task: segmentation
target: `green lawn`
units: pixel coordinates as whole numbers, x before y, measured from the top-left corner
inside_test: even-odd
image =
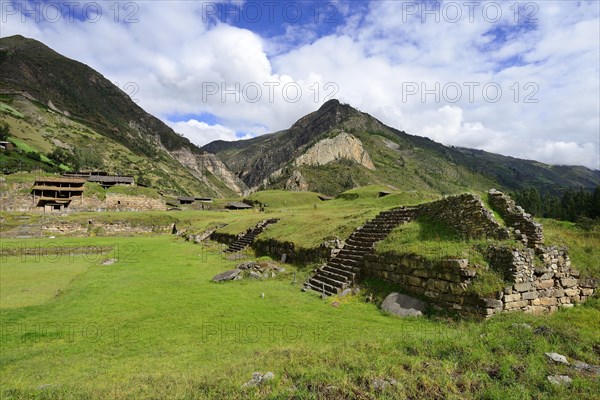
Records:
[[[600,303],[595,299],[582,306],[541,317],[514,314],[497,316],[486,322],[457,321],[435,314],[421,319],[398,319],[382,314],[375,304],[363,302],[364,294],[341,301],[341,307],[331,307],[332,299],[323,302],[318,296],[298,290],[307,271],[298,271],[297,284],[292,284],[294,267],[286,264],[287,272],[272,280],[243,280],[220,284],[209,282],[213,275],[236,265],[212,250],[169,235],[150,237],[23,240],[3,240],[3,246],[24,245],[82,246],[119,244],[114,250],[118,263],[108,266],[101,265],[100,259],[77,257],[56,262],[64,279],[60,283],[43,271],[53,263],[10,257],[2,259],[0,279],[9,296],[18,296],[26,280],[15,274],[19,269],[37,282],[29,288],[40,297],[33,303],[2,302],[0,312],[2,330],[0,362],[0,398],[79,399],[186,398],[381,398],[518,399],[537,398],[594,399],[600,391],[599,380],[573,372],[567,368],[548,363],[543,353],[553,351],[591,363],[600,364]],[[275,379],[260,388],[241,388],[255,371],[275,373]],[[570,388],[553,387],[546,379],[547,374],[569,374],[575,381]],[[395,379],[399,384],[379,393],[371,383],[380,378]],[[541,333],[511,325],[515,323],[529,323],[534,328],[546,326]],[[46,296],[48,289],[62,288],[60,296]]]
[[[600,223],[596,223],[592,230],[586,231],[576,226],[576,224],[566,221],[559,221],[551,219],[539,219],[544,228],[544,235],[546,243],[554,244],[560,246],[566,246],[569,251],[569,255],[575,268],[581,271],[582,276],[591,277],[600,277]]]

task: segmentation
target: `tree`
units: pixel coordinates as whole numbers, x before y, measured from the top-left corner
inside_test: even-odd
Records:
[[[4,122],[2,123],[0,123],[0,141],[6,141],[8,138],[10,133],[10,129],[8,123]]]
[[[76,170],[87,169],[94,169],[102,167],[103,163],[102,157],[96,152],[91,149],[87,148],[82,148],[78,147],[74,150],[73,155],[72,165]]]
[[[590,216],[593,218],[600,218],[600,185],[595,188],[592,198]]]
[[[68,150],[58,147],[46,156],[57,164],[71,165],[72,163],[72,156],[71,154]]]

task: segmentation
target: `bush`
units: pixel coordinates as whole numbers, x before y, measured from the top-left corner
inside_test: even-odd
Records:
[[[5,122],[1,123],[0,124],[0,141],[5,141],[7,140],[10,133],[9,125]]]
[[[585,231],[592,231],[597,223],[598,222],[593,219],[588,217],[582,217],[578,218],[575,225],[580,229],[584,230]]]

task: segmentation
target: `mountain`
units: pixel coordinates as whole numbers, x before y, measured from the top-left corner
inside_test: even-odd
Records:
[[[477,150],[442,145],[424,137],[415,136],[388,126],[372,117],[336,100],[330,100],[314,112],[298,120],[289,129],[251,139],[232,142],[216,141],[206,145],[201,149],[215,154],[249,187],[255,190],[263,188],[282,188],[294,190],[311,190],[333,195],[350,188],[370,184],[382,184],[405,190],[428,191],[445,194],[461,192],[469,189],[482,190],[494,187],[510,190],[534,187],[545,193],[559,193],[569,187],[593,188],[600,183],[600,171],[594,171],[584,167],[547,165],[536,161],[523,160]]]
[[[95,166],[114,172],[133,175],[148,184],[179,194],[198,194],[222,197],[241,193],[246,189],[245,185],[212,154],[203,151],[155,117],[147,113],[140,107],[122,90],[99,73],[86,65],[63,56],[37,41],[20,36],[0,38],[0,122],[8,123],[11,139],[19,146],[29,151],[40,154],[42,161],[58,148],[70,154],[81,153],[93,154],[98,161]]]
[[[600,179],[600,172],[581,167],[555,166],[469,149],[445,146],[423,137],[411,135],[386,125],[372,117],[336,100],[329,100],[316,111],[301,118],[288,129],[247,140],[232,142],[216,141],[199,148],[138,106],[126,93],[89,66],[62,56],[40,42],[20,36],[0,38],[0,128],[7,124],[10,139],[20,151],[0,152],[0,169],[6,172],[40,166],[54,170],[91,167],[117,173],[133,175],[138,181],[175,194],[194,194],[221,197],[239,195],[249,190],[276,188],[292,190],[311,190],[333,195],[354,187],[375,184],[386,185],[400,189],[447,194],[493,187],[509,190],[533,187],[543,192],[558,193],[569,187],[595,187]]]

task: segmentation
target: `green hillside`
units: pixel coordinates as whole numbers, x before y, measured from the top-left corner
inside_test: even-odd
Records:
[[[85,125],[53,111],[39,103],[32,102],[20,96],[10,96],[4,95],[0,97],[1,104],[8,104],[24,116],[20,117],[0,112],[0,123],[8,124],[10,132],[9,140],[16,144],[17,150],[0,153],[0,167],[3,173],[8,173],[26,170],[30,171],[38,169],[57,172],[72,169],[49,159],[50,154],[57,149],[61,149],[70,154],[77,152],[94,155],[95,162],[91,165],[82,164],[80,169],[96,169],[106,171],[112,174],[122,174],[135,176],[136,182],[155,187],[176,194],[194,194],[211,196],[220,195],[233,195],[232,191],[217,180],[219,193],[194,177],[178,162],[166,152],[159,152],[152,158],[142,155],[136,154],[122,144],[108,137],[102,135]],[[39,154],[39,160],[32,159],[31,154]]]
[[[0,153],[0,164],[4,173],[26,170],[41,169],[52,171],[87,168],[134,176],[139,182],[175,194],[194,194],[208,196],[226,197],[236,193],[203,166],[203,152],[188,140],[142,109],[124,92],[100,74],[86,65],[58,54],[40,42],[20,36],[0,37],[0,124],[8,124],[10,140],[17,144],[17,151]],[[181,152],[188,154],[187,164],[183,163]]]
[[[542,192],[560,193],[570,187],[594,188],[600,181],[600,171],[593,171],[584,167],[556,166],[489,153],[483,151],[445,146],[423,137],[414,136],[387,126],[372,117],[336,100],[330,100],[318,110],[298,120],[290,129],[247,140],[233,142],[215,141],[202,148],[207,151],[217,154],[232,171],[236,172],[249,187],[263,187],[263,181],[268,179],[267,188],[285,188],[286,182],[294,171],[298,171],[307,182],[309,190],[334,195],[354,187],[375,184],[390,185],[403,190],[433,191],[442,194],[458,193],[467,190],[483,190],[495,187],[511,190],[534,187]],[[323,139],[334,137],[343,131],[359,139],[375,165],[375,170],[371,170],[349,160],[339,160],[323,165],[294,165],[294,160]],[[271,176],[278,170],[283,171],[279,176]]]

